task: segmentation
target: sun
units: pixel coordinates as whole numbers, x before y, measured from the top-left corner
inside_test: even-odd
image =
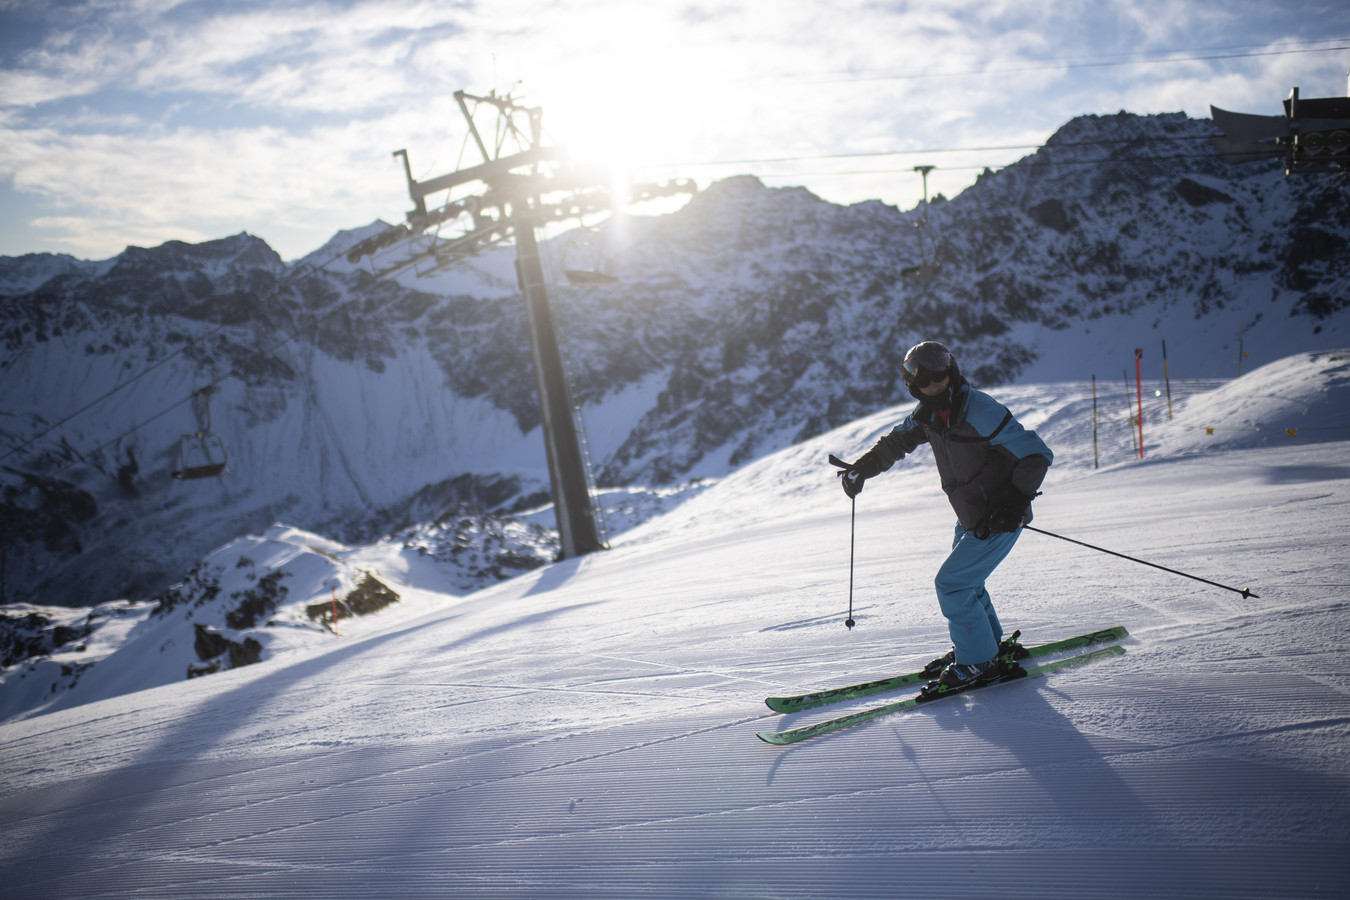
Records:
[[[603,167],[616,178],[670,166],[696,152],[702,130],[719,117],[716,108],[720,95],[712,81],[712,68],[697,45],[678,41],[664,43],[652,38],[670,28],[644,11],[645,5],[633,4],[599,31],[593,28],[577,38],[579,50],[564,61],[556,60],[543,85],[527,84],[528,93],[539,98],[544,108],[544,128],[578,165]]]
[[[678,147],[674,132],[679,126],[682,111],[672,107],[669,93],[659,84],[634,79],[622,84],[613,84],[603,91],[581,91],[561,97],[545,112],[548,129],[576,164],[601,166],[617,174],[641,166],[669,160],[671,150]],[[586,80],[593,84],[601,80],[599,75]]]

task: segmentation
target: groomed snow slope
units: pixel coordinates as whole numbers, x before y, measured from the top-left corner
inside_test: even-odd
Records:
[[[1350,877],[1350,629],[1344,592],[1350,584],[1350,353],[1304,355],[1179,403],[1171,426],[1150,406],[1144,462],[1133,460],[1130,431],[1104,417],[1097,470],[1092,469],[1091,398],[1084,384],[998,391],[1058,451],[1036,525],[1258,593],[1251,598],[1029,533],[990,583],[1003,620],[1033,643],[1116,623],[1131,629],[1127,655],[1038,681],[1010,684],[782,749],[760,743],[754,731],[807,723],[850,707],[772,715],[761,698],[916,667],[948,645],[930,586],[953,520],[924,453],[875,480],[857,500],[855,630],[846,630],[850,514],[824,456],[857,453],[907,410],[901,406],[750,465],[671,513],[623,535],[612,551],[553,565],[413,619],[374,615],[319,650],[306,649],[257,665],[0,726],[0,879],[9,897],[415,897],[682,898],[1001,897],[1342,897]],[[1222,395],[1244,410],[1219,423]]]

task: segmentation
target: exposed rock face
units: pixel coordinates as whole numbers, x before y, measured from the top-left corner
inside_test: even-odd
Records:
[[[1229,168],[1209,150],[1210,123],[1177,115],[1121,115],[1073,119],[1035,154],[928,208],[926,218],[876,202],[835,206],[800,188],[770,189],[749,176],[717,182],[675,214],[629,222],[624,237],[607,236],[606,268],[615,284],[557,288],[552,303],[572,361],[575,397],[585,410],[599,484],[661,486],[724,473],[759,456],[905,398],[895,360],[918,339],[942,338],[977,384],[1012,381],[1028,371],[1085,379],[1089,372],[1045,369],[1060,336],[1129,318],[1220,319],[1274,357],[1335,342],[1350,299],[1350,207],[1335,179],[1285,178],[1273,167]],[[523,304],[509,292],[444,295],[283,261],[260,239],[244,234],[196,245],[172,242],[94,264],[46,254],[0,260],[0,381],[6,406],[0,427],[0,600],[80,605],[157,595],[215,547],[281,521],[352,543],[453,518],[455,534],[498,546],[500,558],[462,550],[467,582],[486,583],[548,557],[537,535],[514,548],[506,520],[547,500],[547,488]],[[215,385],[209,424],[229,452],[225,476],[190,485],[169,480],[183,438],[205,424],[185,401],[204,385]]]

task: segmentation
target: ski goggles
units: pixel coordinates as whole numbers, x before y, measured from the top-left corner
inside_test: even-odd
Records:
[[[919,389],[925,388],[936,382],[940,382],[949,377],[948,371],[939,371],[935,372],[921,368],[916,372],[911,375],[910,382],[913,386]]]

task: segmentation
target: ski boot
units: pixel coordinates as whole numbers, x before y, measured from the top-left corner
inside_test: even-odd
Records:
[[[1029,656],[1028,650],[1018,641],[1021,630],[1017,630],[1000,642],[995,658],[1004,663],[1013,663]],[[923,668],[922,673],[929,678],[936,678],[943,673],[946,669],[954,664],[954,649],[949,651],[943,656],[933,660]]]

